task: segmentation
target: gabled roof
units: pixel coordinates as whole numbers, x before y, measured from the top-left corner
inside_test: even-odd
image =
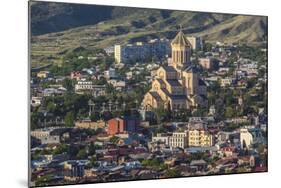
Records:
[[[169,66],[162,66],[163,69],[168,72],[175,72],[177,71],[173,68],[175,67]]]
[[[154,99],[155,97],[155,100],[159,101],[163,101],[162,100],[160,96],[157,92],[151,91],[149,92]]]
[[[173,100],[188,100],[188,98],[184,95],[173,95],[169,93],[167,89],[163,88],[160,89],[167,95],[167,96]]]
[[[192,66],[189,66],[183,70],[186,72],[195,73],[199,72],[198,71],[196,67],[191,65]]]
[[[187,100],[187,97],[184,95],[170,95],[170,98],[174,100]]]
[[[184,33],[180,30],[179,32],[173,40],[172,39],[171,45],[177,45],[191,47],[191,44],[190,43],[184,35]]]
[[[182,86],[179,82],[178,80],[174,80],[169,79],[165,80],[172,86],[174,86],[178,87]]]
[[[201,159],[199,160],[193,160],[190,162],[190,166],[197,165],[203,165],[207,164],[205,160]]]

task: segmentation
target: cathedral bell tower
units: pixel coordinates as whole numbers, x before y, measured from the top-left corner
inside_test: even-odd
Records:
[[[172,41],[171,43],[172,51],[172,63],[173,67],[179,70],[180,69],[188,67],[190,64],[191,49],[192,49],[190,42],[187,40],[183,33],[181,27],[180,30],[176,36]]]

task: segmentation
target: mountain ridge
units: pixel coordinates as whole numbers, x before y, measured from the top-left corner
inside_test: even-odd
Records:
[[[183,32],[187,35],[201,36],[206,42],[215,42],[217,41],[229,43],[236,43],[240,42],[247,43],[261,43],[267,41],[267,17],[257,16],[212,13],[170,10],[118,7],[95,5],[56,3],[35,2],[31,2],[31,49],[32,61],[48,61],[53,59],[57,59],[57,56],[81,46],[91,49],[97,47],[103,48],[119,43],[123,43],[141,41],[146,41],[153,38],[159,38],[164,37],[170,39],[174,37],[179,28],[182,24]]]

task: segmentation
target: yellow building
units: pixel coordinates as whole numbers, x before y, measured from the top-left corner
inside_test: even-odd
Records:
[[[211,135],[208,131],[201,129],[192,129],[194,130],[189,130],[188,135],[188,144],[189,146],[200,147],[209,147],[213,145],[213,135]]]
[[[50,74],[50,72],[48,71],[41,71],[37,73],[37,77],[42,78],[47,78]]]
[[[115,45],[114,50],[114,54],[116,63],[120,63],[122,60],[122,54],[121,49],[122,51],[122,46],[120,45]]]
[[[199,105],[206,105],[206,86],[203,81],[199,77],[196,68],[191,64],[190,59],[192,49],[191,45],[184,35],[183,31],[179,31],[175,38],[171,42],[172,53],[171,63],[166,66],[161,66],[157,71],[152,83],[152,87],[150,91],[145,94],[142,104],[144,108],[148,110],[154,108],[158,108],[161,106],[172,109],[188,109],[191,107],[196,107]]]
[[[95,130],[99,128],[105,128],[106,124],[105,122],[101,120],[99,121],[94,122],[90,120],[86,121],[77,121],[75,122],[75,126],[76,128],[87,129],[95,129]]]

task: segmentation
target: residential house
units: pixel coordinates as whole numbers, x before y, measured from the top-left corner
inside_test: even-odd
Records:
[[[82,74],[78,71],[72,71],[70,75],[70,78],[73,79],[77,80],[77,81],[81,79],[82,78]]]
[[[41,71],[37,73],[37,77],[42,78],[47,78],[51,76],[52,74],[48,71]]]
[[[43,97],[38,97],[32,96],[31,103],[32,106],[35,107],[40,106],[43,100]]]

